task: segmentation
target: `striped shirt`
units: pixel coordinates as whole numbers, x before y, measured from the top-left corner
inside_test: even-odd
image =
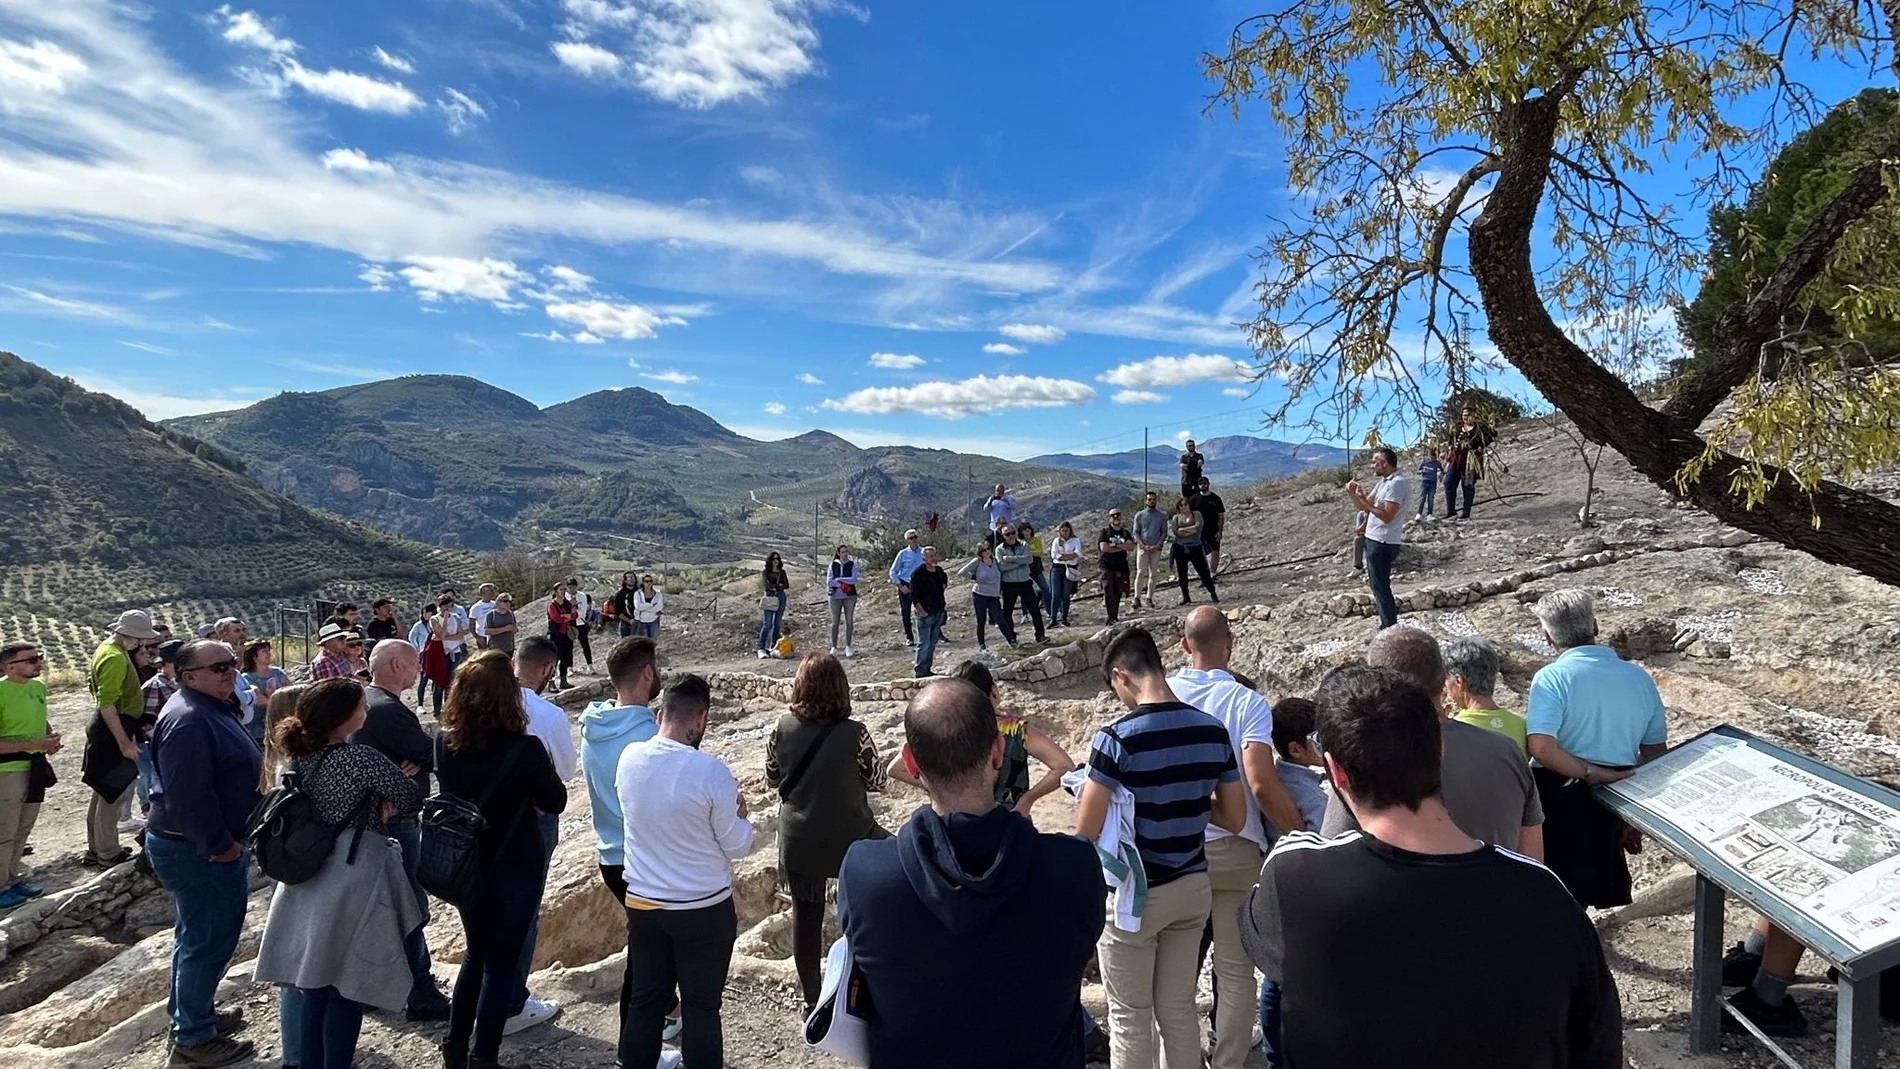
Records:
[[[1109,788],[1126,787],[1134,798],[1136,842],[1151,888],[1206,869],[1204,838],[1211,814],[1210,798],[1218,784],[1238,782],[1239,769],[1228,731],[1218,720],[1183,702],[1142,703],[1126,716],[1096,734],[1089,763],[1089,778]]]

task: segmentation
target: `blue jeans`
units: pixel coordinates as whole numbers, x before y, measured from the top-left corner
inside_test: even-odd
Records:
[[[782,627],[784,620],[784,616],[787,605],[787,591],[777,591],[778,609],[772,620],[771,642],[775,645],[782,636]]]
[[[918,643],[914,667],[914,676],[921,677],[932,674],[934,654],[941,636],[941,630],[947,614],[944,610],[933,613],[919,613],[917,619]]]
[[[784,599],[781,593],[778,609],[768,609],[763,611],[757,643],[757,650],[768,650],[776,644],[780,629],[780,623],[784,606]]]
[[[1070,615],[1072,597],[1076,588],[1074,583],[1067,577],[1066,569],[1058,568],[1054,573],[1050,604],[1050,617],[1052,622],[1058,619],[1066,622]]]
[[[656,641],[659,636],[660,625],[659,620],[644,623],[640,622],[634,622],[634,633]]]
[[[1259,1003],[1259,1016],[1263,1039],[1262,1049],[1268,1066],[1272,1069],[1283,1069],[1284,1063],[1283,1044],[1281,1036],[1281,1004],[1282,992],[1277,982],[1272,980],[1262,980]]]
[[[1368,538],[1365,547],[1365,558],[1368,583],[1382,629],[1396,625],[1398,618],[1395,599],[1390,588],[1392,564],[1399,550],[1399,545]]]
[[[416,880],[416,869],[419,862],[420,844],[420,828],[418,818],[408,817],[392,821],[388,827],[388,834],[399,842],[405,872],[408,877],[418,905],[426,917],[428,907],[428,895]],[[433,988],[432,963],[425,932],[425,926],[420,925],[405,938],[405,950],[412,972],[412,993]]]
[[[1045,615],[1052,613],[1053,599],[1051,588],[1046,573],[1042,572],[1032,574],[1031,579],[1038,593],[1038,599]]]
[[[332,986],[314,989],[286,988],[285,992],[295,991],[295,998],[285,997],[285,1008],[295,1004],[299,1014],[299,1051],[293,1051],[286,1039],[283,1062],[305,1069],[352,1069],[364,1011],[363,1005],[343,997]]]
[[[137,744],[137,757],[138,777],[136,781],[136,800],[141,816],[149,806],[149,797],[151,784],[155,776],[155,768],[152,761],[149,742],[140,740]]]
[[[1417,511],[1418,516],[1435,515],[1436,493],[1437,483],[1433,480],[1422,480],[1421,485]]]
[[[538,922],[540,898],[537,894],[534,910],[528,924],[527,933],[521,952],[517,973],[517,997],[511,1015],[521,1012],[529,995],[527,985],[538,936]],[[537,813],[536,817],[544,846],[544,863],[541,875],[543,887],[558,838],[559,815]]]
[[[168,1007],[173,1043],[181,1047],[198,1046],[216,1037],[214,995],[239,941],[248,895],[249,852],[230,862],[211,862],[192,843],[147,834],[146,852],[159,883],[174,896],[175,933]]]

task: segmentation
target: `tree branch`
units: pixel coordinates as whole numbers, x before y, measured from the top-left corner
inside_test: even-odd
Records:
[[[1844,189],[1817,214],[1750,301],[1729,307],[1718,322],[1715,335],[1722,340],[1722,350],[1712,364],[1684,380],[1663,410],[1665,416],[1691,431],[1760,366],[1763,348],[1784,331],[1782,321],[1809,283],[1822,273],[1831,254],[1849,227],[1879,204],[1886,194],[1882,174],[1888,160],[1900,155],[1900,128],[1898,124],[1868,163],[1857,169]]]

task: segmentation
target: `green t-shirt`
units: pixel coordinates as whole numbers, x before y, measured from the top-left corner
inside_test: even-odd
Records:
[[[1463,709],[1454,714],[1453,718],[1461,722],[1501,734],[1513,739],[1521,749],[1527,750],[1527,721],[1523,715],[1504,709]]]
[[[121,716],[135,720],[143,714],[143,696],[140,681],[127,651],[118,645],[116,640],[108,639],[95,650],[90,662],[90,687],[96,711],[112,705]]]
[[[0,677],[0,740],[37,740],[45,737],[48,731],[47,688],[42,680],[32,679],[18,683]],[[28,767],[32,758],[24,754],[10,754],[0,758],[0,771],[16,771]]]

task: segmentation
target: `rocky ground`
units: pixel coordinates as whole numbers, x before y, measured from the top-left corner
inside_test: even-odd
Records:
[[[1506,432],[1472,520],[1414,525],[1395,580],[1409,623],[1443,637],[1483,633],[1506,652],[1504,703],[1518,704],[1531,675],[1550,658],[1528,606],[1549,590],[1578,585],[1596,592],[1605,638],[1653,672],[1667,701],[1672,740],[1729,722],[1863,776],[1900,781],[1900,675],[1891,653],[1900,640],[1900,605],[1889,588],[1711,523],[1605,456],[1597,475],[1597,526],[1578,528],[1586,472],[1574,447],[1552,426],[1528,422]],[[63,780],[41,820],[35,860],[48,888],[73,888],[69,905],[25,908],[0,924],[0,1048],[9,1067],[161,1065],[168,915],[163,894],[123,873],[102,888],[78,867],[85,809],[74,748],[56,761]],[[708,672],[722,695],[708,749],[731,763],[760,821],[759,849],[738,867],[742,936],[726,1013],[728,1061],[737,1068],[830,1065],[799,1044],[784,904],[775,897],[774,817],[763,777],[764,745],[794,663],[754,659],[756,593],[741,587],[673,597],[661,638],[666,670]],[[1336,485],[1273,487],[1253,501],[1232,500],[1222,593],[1240,638],[1236,667],[1254,674],[1268,694],[1309,693],[1327,669],[1356,659],[1373,630],[1361,584],[1349,570],[1350,510]],[[584,794],[576,785],[544,911],[535,992],[565,1004],[557,1023],[517,1036],[506,1050],[540,1067],[610,1065],[620,922],[593,869]],[[1675,1064],[1687,1017],[1689,926],[1681,868],[1652,843],[1637,862],[1641,907],[1604,918],[1603,933],[1622,993],[1631,1051],[1639,1065]],[[1080,757],[1094,729],[1117,712],[1086,657],[1104,618],[1093,583],[1075,605],[1076,628],[1052,632],[1049,647],[1077,644],[1025,663],[1036,650],[1004,651],[1007,699]],[[911,674],[892,598],[874,585],[861,607],[851,675],[862,696],[856,711],[888,752],[899,744],[902,689],[875,685]],[[367,1024],[359,1066],[428,1066],[438,1030],[378,1019]],[[1807,1065],[1831,1061],[1833,998],[1813,958],[1795,992],[1817,1027],[1791,1050]],[[276,1040],[269,994],[235,968],[228,996],[247,1009],[264,1064],[273,1061]],[[811,589],[795,596],[790,629],[801,649],[824,645],[822,595]],[[429,928],[443,978],[452,974],[460,937],[453,915],[439,909]],[[973,651],[974,630],[965,607],[951,616],[953,643],[938,654],[940,672]],[[56,726],[76,742],[87,717],[83,695],[62,694],[55,701]],[[899,786],[876,804],[885,825],[896,827],[921,796]],[[1142,615],[1168,645],[1178,638],[1176,594]],[[1776,1062],[1753,1043],[1729,1042],[1717,1064],[1766,1067]],[[1034,815],[1045,831],[1068,831],[1073,811],[1059,798],[1047,798]],[[573,701],[599,689],[604,681],[581,671]],[[1889,1029],[1885,1060],[1900,1061],[1900,1030]],[[1731,908],[1731,942],[1750,918]],[[1090,985],[1084,998],[1101,1010],[1100,986]]]

